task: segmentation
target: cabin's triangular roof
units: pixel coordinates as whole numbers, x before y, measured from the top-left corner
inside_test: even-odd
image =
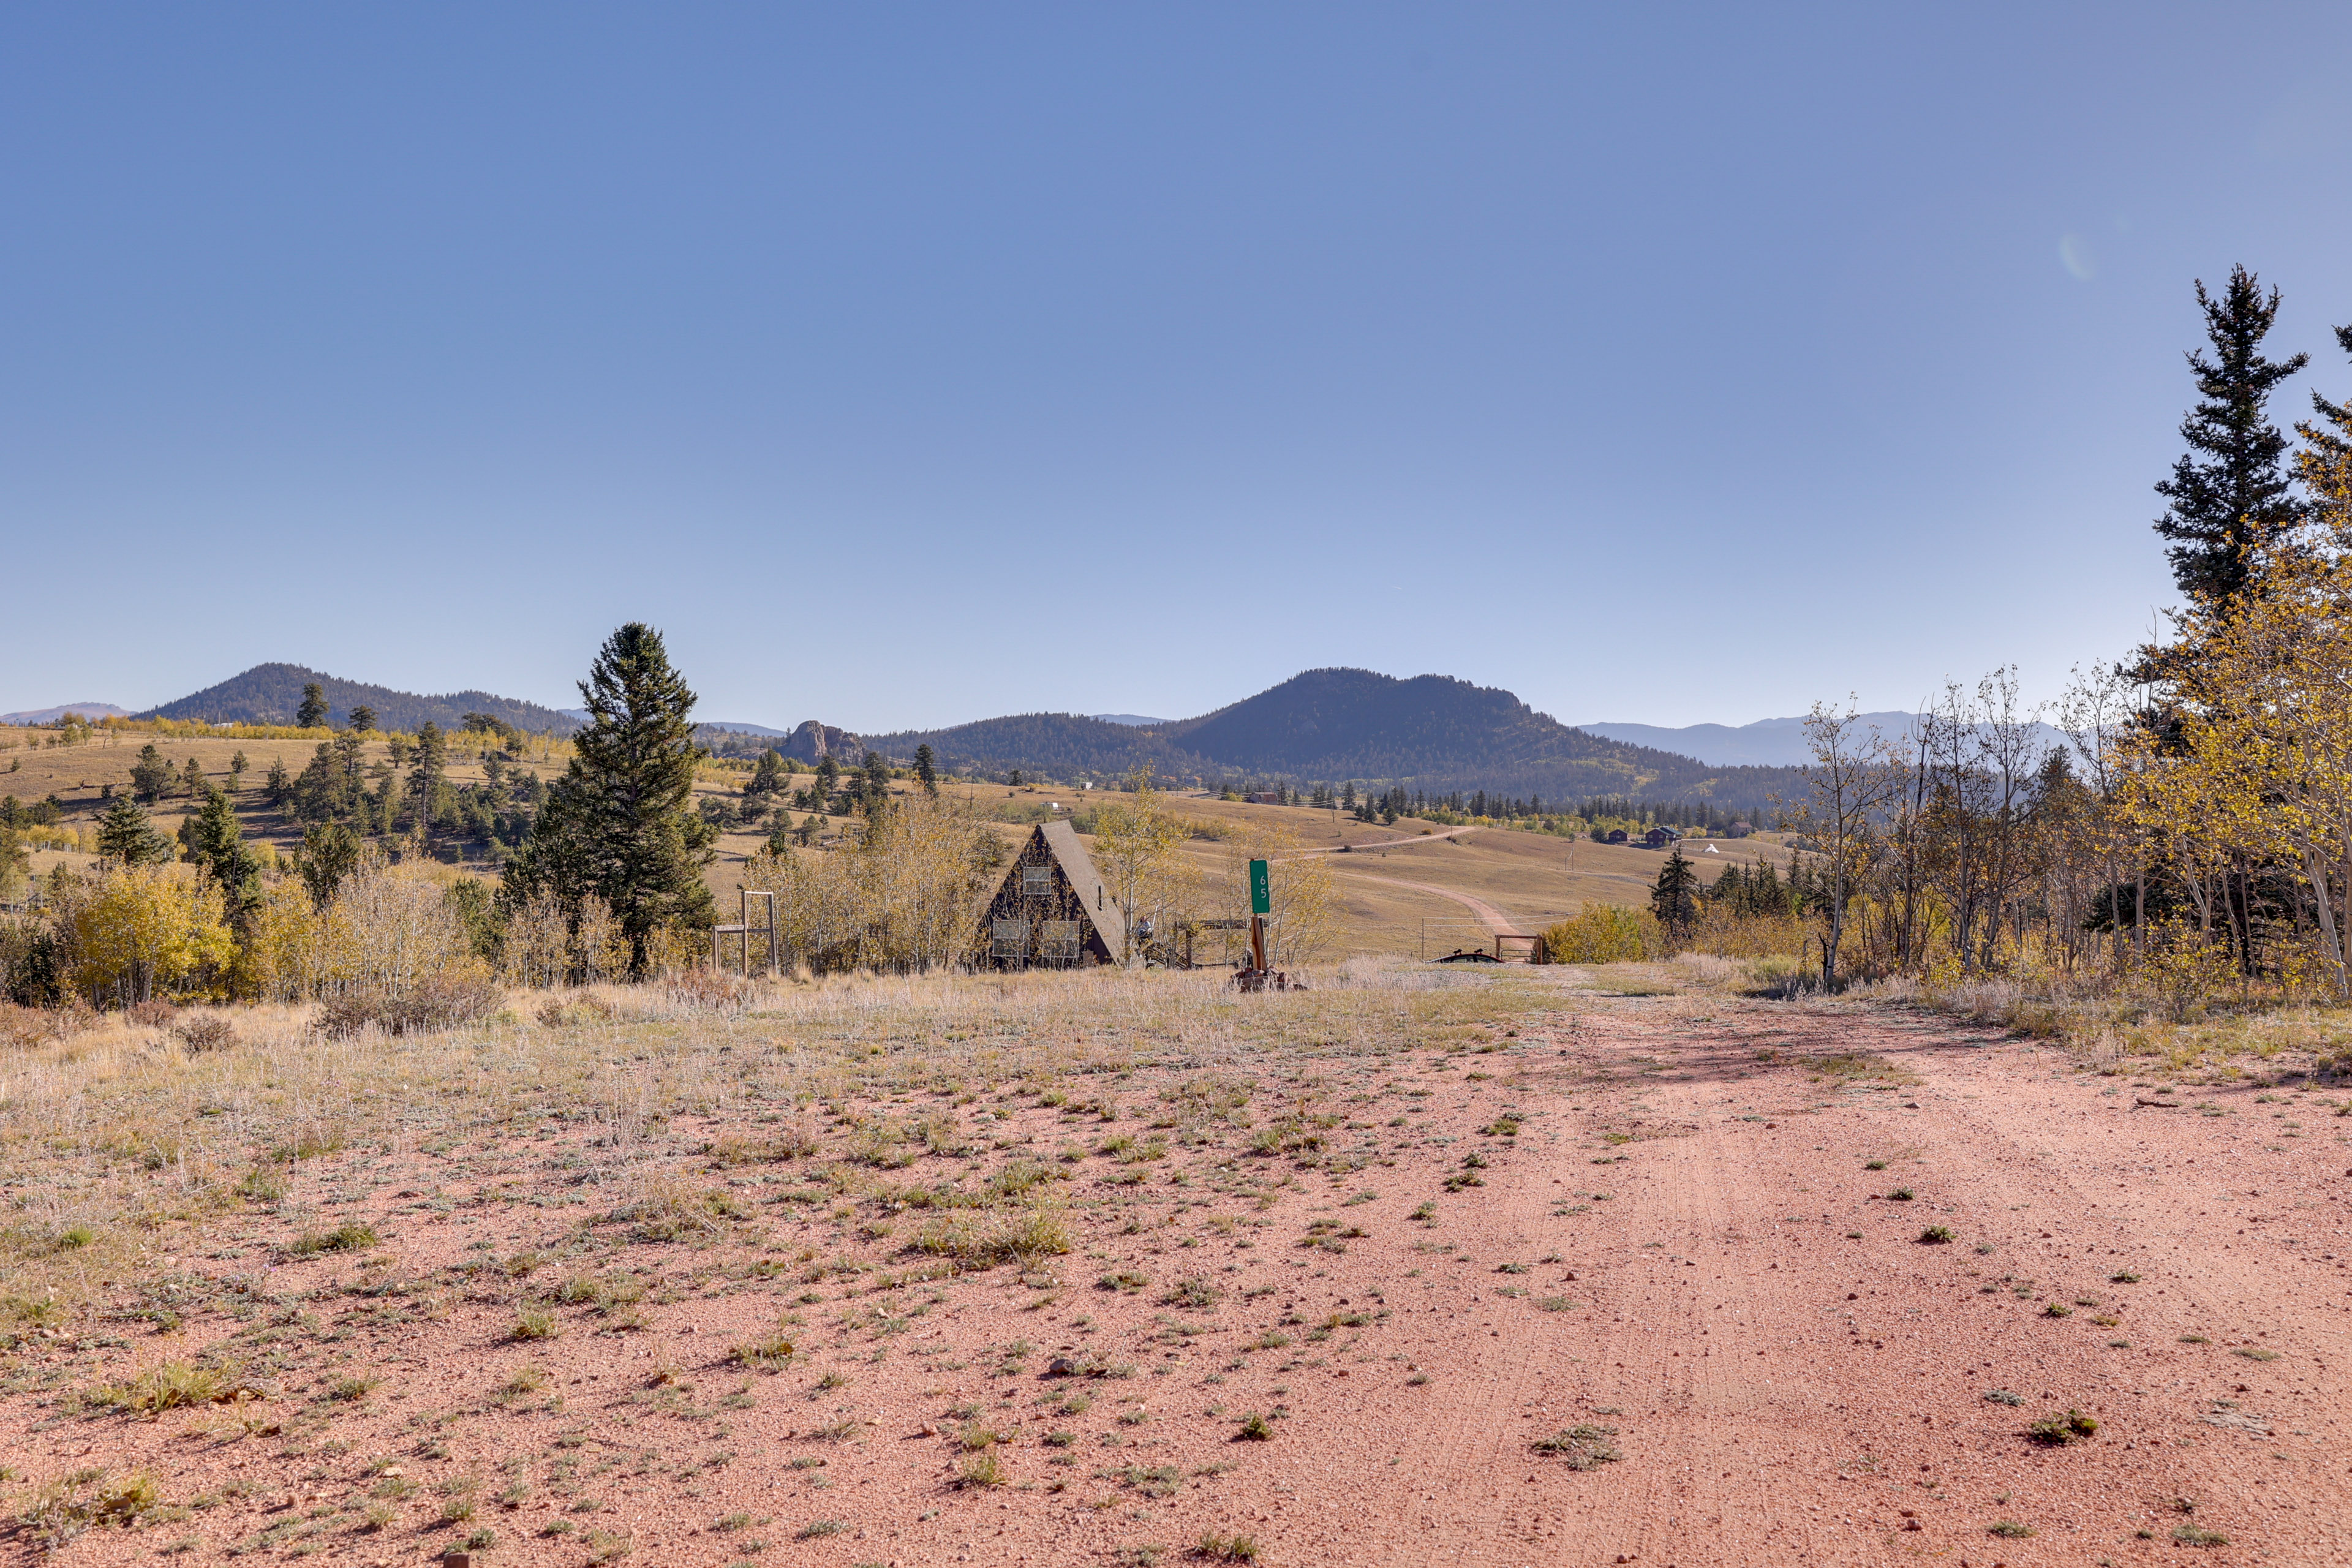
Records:
[[[1119,962],[1125,952],[1125,929],[1121,910],[1111,899],[1075,827],[1068,821],[1055,820],[1040,826],[1038,835],[1059,865],[1085,908],[1087,919],[1097,931],[1114,963]]]

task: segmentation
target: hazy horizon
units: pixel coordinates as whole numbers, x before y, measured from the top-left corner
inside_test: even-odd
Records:
[[[1549,716],[1570,727],[1640,744],[1675,750],[1674,738],[1696,739],[1713,731],[1752,735],[1769,726],[1794,731],[1807,716],[1801,712],[1735,721],[1699,720],[1675,726],[1632,719],[1574,720],[1552,712]],[[877,736],[914,729],[937,729],[1025,713],[1075,711],[1064,709],[1014,708],[968,716],[940,726],[864,726],[842,722],[831,714],[815,710],[794,718],[715,711],[707,701],[699,701],[695,711],[696,721],[719,726],[756,726],[784,734],[811,719],[856,734]],[[42,704],[37,708],[0,712],[0,721],[15,721],[26,714],[46,714],[63,710],[78,710],[88,714],[110,708],[132,714],[161,704],[143,704],[134,707],[96,700],[83,703]],[[1215,710],[1207,708],[1200,713],[1148,717],[1133,713],[1104,711],[1085,715],[1110,723],[1162,724],[1200,717]],[[492,691],[493,695],[530,702],[577,717],[583,714],[571,701],[548,700],[525,693]],[[1923,704],[1906,708],[1868,710],[1860,715],[1866,720],[1917,712]],[[1682,752],[1706,761],[1731,764],[1753,759],[1737,756],[1713,757],[1697,748]],[[343,671],[320,671],[331,676],[380,685]],[[1228,701],[1243,700],[1255,692],[1239,694]],[[439,696],[450,693],[411,693],[415,695]],[[1414,674],[1444,674],[1441,670]]]

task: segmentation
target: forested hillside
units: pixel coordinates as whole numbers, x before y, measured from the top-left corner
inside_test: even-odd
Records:
[[[332,724],[342,725],[354,707],[371,708],[378,729],[413,733],[429,721],[446,730],[461,728],[467,713],[483,713],[525,731],[569,734],[578,721],[554,710],[476,689],[427,697],[339,679],[289,663],[269,663],[256,667],[218,684],[139,715],[219,723],[293,724],[307,685],[315,682],[322,688]]]
[[[1399,679],[1359,669],[1320,669],[1304,673],[1263,693],[1199,718],[1142,729],[1071,714],[1033,714],[976,722],[946,730],[874,737],[872,744],[896,757],[929,742],[944,764],[1003,772],[1015,767],[1059,778],[1120,773],[1148,761],[1163,778],[1279,777],[1298,781],[1405,783],[1431,793],[1481,790],[1551,798],[1621,795],[1655,801],[1708,801],[1728,807],[1759,807],[1773,795],[1794,796],[1802,787],[1792,768],[1710,767],[1685,757],[1589,735],[1530,709],[1507,691],[1438,676]]]
[[[1162,779],[1206,776],[1220,772],[1220,764],[1170,742],[1162,731],[1069,713],[1032,713],[976,721],[938,731],[908,731],[869,737],[868,743],[890,757],[910,758],[919,745],[930,744],[943,765],[1000,773],[1018,768],[1056,778],[1120,775],[1148,763]]]

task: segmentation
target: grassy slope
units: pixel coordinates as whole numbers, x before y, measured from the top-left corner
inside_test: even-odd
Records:
[[[1645,900],[1662,857],[1656,852],[1499,829],[1484,829],[1465,838],[1329,858],[1344,895],[1345,921],[1339,952],[1408,953],[1483,943],[1486,931],[1465,907],[1436,895],[1370,879],[1429,883],[1484,898],[1532,929],[1570,913],[1586,900],[1631,904]],[[0,791],[28,804],[57,793],[78,826],[94,821],[103,784],[123,788],[143,737],[123,736],[70,748],[37,747],[0,752]],[[178,739],[162,744],[175,764],[194,757],[212,779],[226,785],[229,758],[241,748],[249,761],[238,811],[248,837],[289,854],[300,841],[299,827],[260,800],[260,782],[273,758],[298,773],[313,750],[311,742]],[[1186,816],[1234,828],[1253,823],[1286,829],[1310,847],[1372,844],[1440,830],[1409,819],[1392,828],[1365,826],[1328,811],[1245,804],[1175,795],[1172,806]],[[1009,792],[1003,786],[949,785],[948,795],[981,809],[1031,808],[1053,801],[1081,810],[1106,796],[1050,787]],[[726,899],[737,882],[733,868],[761,847],[763,832],[725,835],[710,880]],[[1754,838],[1718,843],[1718,855],[1696,854],[1704,875],[1717,862],[1750,863],[1762,853],[1786,854]],[[152,814],[159,830],[174,831],[189,804],[184,798],[161,802]],[[1188,850],[1206,869],[1226,853],[1221,844],[1197,840]],[[479,763],[459,757],[448,768],[452,783],[478,782]],[[44,851],[36,856],[35,870],[88,858],[69,852]],[[558,764],[543,760],[530,764],[551,777]],[[706,795],[729,787],[714,778],[701,786]],[[370,765],[384,756],[381,744],[369,748]],[[1027,829],[1007,826],[1008,839]]]

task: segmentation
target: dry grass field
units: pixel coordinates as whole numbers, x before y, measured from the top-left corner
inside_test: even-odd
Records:
[[[1391,827],[1363,825],[1333,812],[1234,803],[1195,795],[1173,795],[1171,809],[1228,831],[1253,826],[1279,827],[1318,851],[1350,846],[1350,853],[1327,857],[1342,892],[1339,952],[1421,957],[1491,944],[1491,927],[1478,914],[1433,888],[1478,898],[1530,932],[1571,913],[1588,900],[1638,906],[1646,901],[1662,853],[1501,828],[1476,828],[1448,838],[1443,827],[1407,819]],[[79,747],[44,747],[47,731],[0,731],[19,746],[0,753],[0,792],[28,805],[56,794],[80,826],[93,824],[103,785],[123,790],[145,735],[105,733]],[[300,843],[299,826],[265,804],[260,787],[272,760],[299,773],[316,742],[195,738],[158,742],[175,766],[194,759],[215,784],[227,787],[230,758],[241,750],[248,760],[237,810],[247,837],[287,856]],[[982,812],[1032,812],[1052,802],[1078,813],[1110,797],[1104,792],[949,783],[944,793]],[[1720,865],[1771,857],[1785,868],[1789,852],[1768,835],[1738,840],[1692,841],[1685,847],[1706,878]],[[765,829],[722,835],[709,880],[726,897],[736,883],[732,869],[761,850]],[[191,805],[183,795],[160,802],[152,815],[159,830],[173,833]],[[477,784],[484,777],[477,757],[456,753],[446,771],[452,784]],[[551,779],[562,767],[562,748],[532,752],[523,764]],[[712,771],[698,786],[705,795],[738,792],[742,775]],[[45,848],[34,854],[34,871],[90,858],[72,851]],[[1197,839],[1187,851],[1203,870],[1213,868],[1223,851],[1219,844]],[[387,754],[380,741],[365,752],[370,767]],[[1009,842],[1028,830],[1007,823],[1002,830]]]
[[[2236,1074],[2087,1058],[1886,1006],[1753,1001],[1720,959],[1626,970],[1439,968],[1385,958],[1318,969],[1308,992],[1235,996],[1212,974],[1110,973],[515,993],[502,1016],[451,1034],[323,1041],[292,1011],[226,1010],[234,1040],[191,1053],[186,1016],[17,1045],[0,1057],[5,1286],[0,1289],[0,1557],[23,1563],[260,1560],[693,1564],[1167,1563],[2048,1563],[2347,1559],[2345,1121],[2293,1051]]]
[[[1339,952],[1424,957],[1491,945],[1492,927],[1477,914],[1436,889],[1461,893],[1486,902],[1528,932],[1567,917],[1589,900],[1639,906],[1646,903],[1664,853],[1505,828],[1452,829],[1407,818],[1390,827],[1358,823],[1339,813],[1225,801],[1191,793],[1170,795],[1171,810],[1225,830],[1278,827],[1325,856],[1342,893]],[[1749,865],[1768,857],[1785,872],[1790,854],[1776,834],[1746,838],[1685,841],[1685,849],[1708,880],[1727,864]],[[1013,793],[1000,786],[949,786],[979,808],[1055,801],[1078,813],[1105,795],[1041,786]],[[1195,840],[1187,850],[1201,870],[1213,870],[1224,850],[1217,842]],[[758,841],[747,838],[730,849],[749,855]]]

